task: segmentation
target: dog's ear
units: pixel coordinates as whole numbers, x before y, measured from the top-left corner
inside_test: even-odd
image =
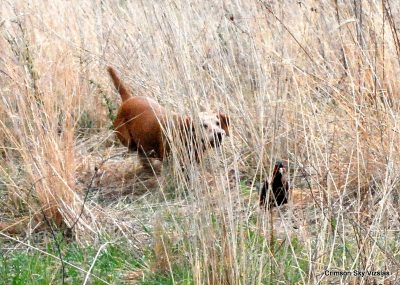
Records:
[[[219,113],[218,115],[222,129],[224,129],[226,135],[229,136],[229,130],[228,128],[230,124],[230,121],[228,116],[222,113]]]

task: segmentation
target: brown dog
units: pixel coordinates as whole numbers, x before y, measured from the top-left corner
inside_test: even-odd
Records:
[[[195,161],[199,161],[200,155],[209,147],[216,147],[220,145],[225,135],[229,135],[228,129],[229,123],[228,117],[222,113],[214,114],[203,112],[198,115],[201,124],[200,128],[195,126],[194,121],[189,117],[183,117],[173,112],[169,112],[154,100],[150,98],[141,96],[131,96],[127,88],[117,75],[115,71],[112,67],[108,67],[108,71],[114,84],[122,99],[122,104],[119,109],[117,116],[114,122],[114,126],[117,136],[123,145],[134,151],[138,151],[140,157],[144,166],[148,166],[148,158],[151,157],[163,160],[167,154],[171,151],[171,141],[180,140],[181,144],[185,146],[185,150],[194,155]]]

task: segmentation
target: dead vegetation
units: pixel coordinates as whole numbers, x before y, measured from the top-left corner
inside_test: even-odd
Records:
[[[400,44],[397,32],[400,5],[394,1],[270,1],[218,2],[209,3],[121,1],[81,1],[75,4],[61,1],[4,1],[0,8],[0,221],[1,239],[11,240],[11,235],[22,235],[28,238],[38,231],[69,229],[74,240],[84,244],[96,244],[98,236],[107,236],[111,241],[125,237],[132,252],[140,252],[151,246],[157,259],[148,271],[173,272],[175,264],[189,264],[194,284],[327,284],[332,281],[343,284],[372,284],[373,279],[352,277],[333,279],[322,274],[327,267],[342,270],[365,269],[391,271],[391,276],[380,281],[391,282],[396,279],[399,261],[399,198],[400,139],[399,94]],[[117,143],[110,127],[120,100],[109,81],[106,71],[106,65],[112,65],[119,71],[134,93],[153,97],[167,108],[185,114],[211,109],[229,113],[232,126],[231,136],[220,149],[210,152],[199,166],[191,167],[188,175],[180,173],[176,167],[180,154],[175,152],[158,175],[142,171],[135,157]],[[277,158],[287,162],[294,195],[289,205],[265,214],[257,208],[258,186],[269,175]],[[139,270],[126,273],[127,279],[138,280],[147,273]],[[297,279],[288,279],[288,271],[294,271]],[[284,263],[293,256],[293,264]],[[283,247],[288,255],[280,256]]]

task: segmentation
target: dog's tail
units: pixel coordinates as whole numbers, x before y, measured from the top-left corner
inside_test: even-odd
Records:
[[[127,100],[131,97],[128,89],[120,79],[117,75],[115,70],[111,67],[109,66],[107,69],[108,72],[112,80],[115,87],[118,91],[121,97],[123,102]]]

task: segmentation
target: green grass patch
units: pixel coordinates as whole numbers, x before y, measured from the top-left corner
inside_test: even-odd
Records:
[[[242,180],[241,182],[240,180],[240,191],[243,195],[248,196],[249,196],[253,193],[251,192],[255,192],[254,190],[252,191],[251,187],[250,187],[247,185],[247,181],[246,180]]]
[[[250,255],[258,258],[263,254],[265,257],[263,272],[263,284],[281,284],[278,282],[284,282],[284,284],[297,284],[302,283],[302,275],[305,279],[309,268],[309,260],[304,247],[296,236],[282,240],[275,239],[271,242],[257,230],[247,228],[247,235],[246,246]]]
[[[63,260],[87,271],[94,261],[95,261],[91,273],[101,279],[113,284],[123,284],[122,279],[123,273],[139,268],[143,268],[143,260],[136,259],[129,249],[123,247],[123,245],[110,244],[103,248],[95,260],[95,259],[98,249],[91,246],[84,248],[79,246],[75,243],[66,244],[62,242],[61,247],[63,255]],[[61,263],[58,259],[35,250],[19,249],[6,253],[0,253],[0,284],[61,284],[62,278],[62,267]],[[82,284],[87,274],[68,264],[64,263],[65,272],[64,273],[65,284]],[[58,256],[58,253],[53,244],[47,245],[47,253]],[[105,282],[90,276],[90,284],[103,284]]]

